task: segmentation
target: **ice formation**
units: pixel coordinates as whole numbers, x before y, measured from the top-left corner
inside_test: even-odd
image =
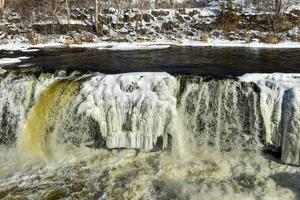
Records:
[[[289,164],[300,164],[299,153],[300,153],[299,126],[299,100],[300,78],[300,74],[289,74],[275,73],[273,74],[246,74],[240,78],[240,80],[255,83],[260,89],[260,107],[264,122],[265,130],[265,136],[264,138],[267,145],[271,145],[281,150],[282,154],[282,161]]]
[[[167,134],[172,134],[174,126],[174,117],[176,110],[176,89],[177,87],[175,78],[165,73],[151,73],[133,74],[109,75],[97,75],[82,85],[81,92],[85,99],[79,106],[79,113],[84,113],[90,116],[99,123],[100,131],[102,135],[106,140],[106,146],[109,148],[134,148],[148,150],[152,150],[157,141],[158,137],[162,137],[164,142],[165,147],[167,143]]]

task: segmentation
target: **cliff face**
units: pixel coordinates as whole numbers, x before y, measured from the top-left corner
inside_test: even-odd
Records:
[[[123,10],[111,8],[101,10],[99,14],[100,28],[100,35],[96,36],[95,29],[94,18],[89,9],[72,9],[69,18],[64,12],[58,13],[56,17],[44,17],[31,20],[30,23],[25,22],[17,13],[11,12],[7,19],[2,19],[0,26],[0,33],[1,43],[7,43],[15,39],[35,44],[38,43],[46,43],[53,39],[64,42],[67,38],[73,43],[79,44],[85,42],[110,41],[175,41],[179,42],[185,39],[190,39],[205,42],[216,39],[233,41],[237,40],[249,43],[254,41],[258,41],[268,43],[277,43],[288,40],[296,42],[300,41],[300,32],[298,29],[300,22],[300,12],[296,9],[274,16],[269,13],[240,13],[216,7],[206,7],[204,8],[158,9],[138,10],[140,9]]]

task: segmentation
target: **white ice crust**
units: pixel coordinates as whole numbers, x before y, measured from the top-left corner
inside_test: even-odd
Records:
[[[176,88],[177,83],[175,78],[166,73],[128,73],[130,74],[107,75],[99,74],[84,83],[81,89],[81,94],[85,99],[79,106],[78,112],[88,115],[98,122],[100,128],[100,132],[106,141],[107,148],[133,148],[145,150],[147,151],[153,149],[157,141],[158,137],[162,137],[164,146],[167,144],[167,135],[172,133],[174,125],[174,117],[176,110]]]
[[[164,49],[168,48],[172,45],[177,46],[182,46],[205,47],[233,47],[256,48],[269,48],[273,49],[280,48],[300,48],[300,42],[285,41],[278,44],[268,44],[254,41],[249,44],[242,40],[232,41],[227,40],[223,39],[218,39],[210,38],[208,42],[203,42],[195,40],[189,39],[184,39],[181,41],[170,41],[163,39],[158,39],[154,42],[125,42],[121,43],[115,42],[104,42],[104,41],[92,43],[74,44],[67,47],[74,48],[93,48],[101,50],[137,50],[141,49],[143,50]],[[22,51],[24,52],[37,51],[41,48],[65,48],[64,40],[59,39],[59,40],[51,42],[44,44],[33,45],[26,43],[18,43],[0,44],[0,50],[11,51]]]
[[[0,66],[12,64],[19,63],[23,61],[21,60],[29,59],[29,57],[20,57],[16,58],[4,58],[0,59]]]
[[[299,153],[300,155],[300,74],[272,73],[274,74],[246,74],[240,77],[240,81],[253,82],[260,88],[260,107],[264,122],[266,135],[265,136],[265,141],[268,145],[272,145],[281,149],[282,153],[282,161],[291,164],[300,164]]]

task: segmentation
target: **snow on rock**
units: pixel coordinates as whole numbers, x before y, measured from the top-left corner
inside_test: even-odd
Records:
[[[184,46],[204,47],[236,47],[255,48],[300,48],[300,43],[298,42],[294,42],[288,41],[276,44],[271,44],[263,43],[256,41],[250,42],[252,43],[247,43],[243,40],[239,40],[231,41],[223,39],[216,39],[210,38],[208,42],[203,42],[195,40],[185,39],[181,41],[183,42],[179,44],[175,44],[175,45]]]
[[[172,134],[174,126],[174,116],[176,112],[176,93],[177,83],[175,78],[166,73],[128,73],[130,74],[107,75],[99,74],[84,83],[81,89],[81,94],[85,100],[79,106],[78,112],[83,113],[91,117],[98,122],[100,129],[101,136],[106,139],[106,146],[109,148],[135,148],[145,150],[150,150],[154,148],[159,137],[163,138],[163,146],[167,146],[167,134]]]
[[[165,39],[161,39],[157,38],[155,42],[135,42],[131,43],[127,42],[122,43],[114,42],[106,42],[104,41],[92,43],[74,44],[69,47],[76,48],[96,48],[100,50],[106,49],[107,50],[140,50],[138,49],[146,50],[161,49],[165,49],[170,47],[170,45],[181,46],[209,47],[234,47],[257,48],[300,48],[300,42],[294,42],[288,41],[277,44],[268,44],[259,42],[254,40],[249,44],[241,40],[231,41],[223,39],[218,39],[210,38],[208,42],[202,42],[198,40],[185,39],[176,41],[176,42]],[[64,48],[66,47],[64,38],[60,38],[55,41],[50,42],[45,44],[41,44],[33,45],[25,43],[18,43],[0,44],[0,50],[11,51],[20,51],[24,52],[37,51],[41,48]]]
[[[288,31],[288,36],[293,37],[291,36],[300,35],[300,28],[298,27],[294,27],[294,28]]]
[[[246,74],[240,77],[240,81],[253,82],[260,88],[260,107],[265,127],[265,142],[267,145],[271,145],[277,148],[281,148],[282,154],[282,161],[289,164],[300,164],[299,153],[300,155],[300,132],[299,134],[300,126],[300,98],[300,74],[294,74],[275,73],[271,74]]]
[[[0,50],[11,51],[21,51],[29,49],[31,46],[30,44],[24,43],[8,43],[6,44],[0,44]]]
[[[125,44],[110,45],[97,48],[100,50],[151,50],[166,49],[170,47],[170,45],[158,45],[160,44],[154,45],[146,45],[140,44],[124,43]]]
[[[22,60],[27,59],[29,59],[29,57],[20,57],[16,58],[4,58],[0,59],[0,66],[18,63],[22,62]]]

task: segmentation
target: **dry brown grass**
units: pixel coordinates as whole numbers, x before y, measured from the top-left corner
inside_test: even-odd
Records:
[[[280,37],[277,36],[273,34],[269,34],[263,37],[260,37],[260,40],[265,43],[274,44],[278,44],[280,41],[281,40]]]
[[[245,38],[245,42],[248,44],[251,42],[252,38],[251,36],[246,36]]]
[[[66,37],[65,44],[69,49],[71,46],[74,42],[74,41],[71,37],[68,37],[67,39]]]
[[[292,35],[292,40],[295,42],[300,42],[300,35],[294,35],[293,37]]]
[[[40,44],[40,42],[36,37],[35,39],[34,37],[30,39],[31,44],[34,45]]]
[[[208,42],[209,38],[209,35],[206,33],[202,33],[200,36],[200,41],[204,42]]]

